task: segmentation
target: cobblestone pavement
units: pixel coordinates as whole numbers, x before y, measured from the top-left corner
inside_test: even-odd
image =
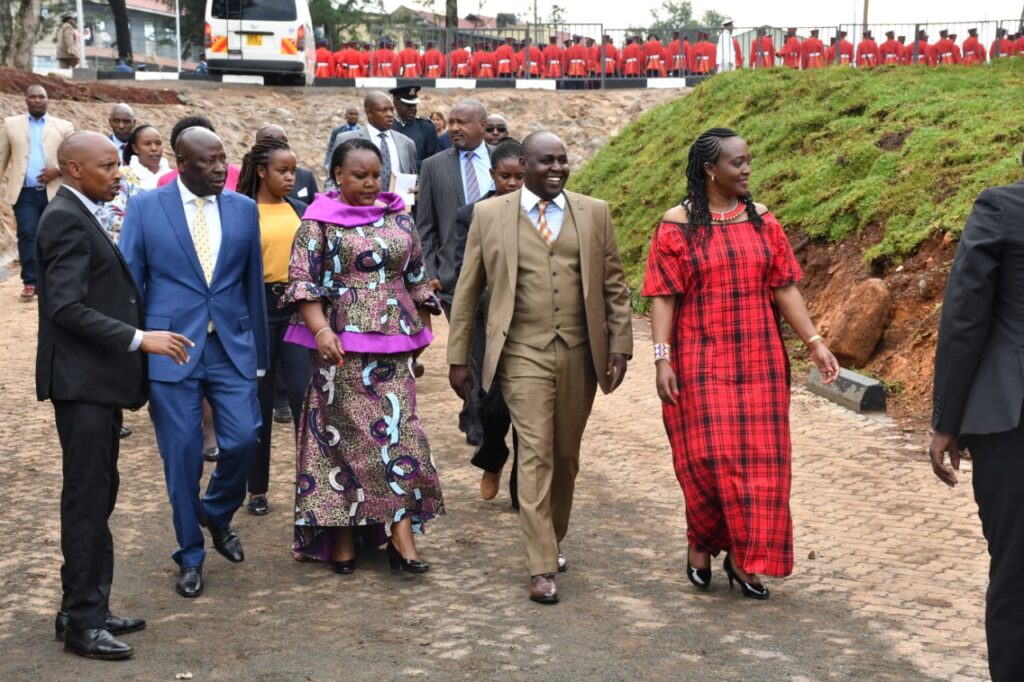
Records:
[[[564,546],[572,567],[560,580],[564,601],[554,608],[528,602],[520,531],[505,490],[491,503],[478,499],[479,472],[468,464],[471,451],[456,429],[457,404],[445,381],[443,323],[438,325],[438,341],[424,357],[428,372],[418,388],[420,409],[444,483],[448,515],[433,522],[418,545],[433,569],[424,577],[390,573],[381,552],[363,553],[355,576],[337,576],[321,565],[294,562],[289,550],[293,459],[286,428],[276,431],[270,515],[257,518],[240,511],[235,524],[246,546],[247,561],[236,567],[212,553],[206,564],[206,592],[190,602],[174,594],[173,533],[154,436],[145,411],[125,416],[135,433],[121,448],[122,489],[113,522],[117,559],[113,606],[116,612],[148,618],[148,630],[125,637],[138,648],[134,659],[118,663],[91,662],[64,653],[52,637],[52,618],[58,602],[60,454],[49,405],[35,402],[33,388],[36,306],[17,303],[18,281],[0,283],[0,383],[7,416],[0,428],[0,679],[174,680],[177,673],[191,672],[195,680],[303,680],[427,678],[436,679],[599,679],[851,680],[980,679],[987,677],[982,620],[987,561],[966,471],[962,485],[951,492],[933,478],[920,447],[887,424],[851,414],[799,389],[793,395],[795,571],[787,580],[768,580],[772,600],[758,604],[729,591],[719,560],[710,594],[695,594],[684,577],[685,543],[682,495],[674,477],[648,358],[649,327],[639,319],[636,326],[638,357],[619,393],[598,399],[585,439],[572,528]]]

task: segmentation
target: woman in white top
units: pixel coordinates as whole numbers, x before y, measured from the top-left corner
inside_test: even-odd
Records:
[[[138,193],[156,188],[158,178],[170,170],[169,164],[163,154],[162,140],[159,131],[151,124],[142,124],[133,130],[123,149],[123,157],[124,165],[120,170],[122,176],[120,192],[111,203],[106,226],[116,240],[119,233],[128,199]]]

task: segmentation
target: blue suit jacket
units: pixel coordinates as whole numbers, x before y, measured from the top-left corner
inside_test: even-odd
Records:
[[[127,203],[120,238],[120,247],[145,302],[145,330],[172,330],[184,335],[195,343],[188,365],[177,365],[169,356],[149,355],[149,378],[156,381],[175,382],[188,378],[201,356],[206,339],[208,321],[213,320],[219,338],[240,374],[254,380],[258,370],[266,370],[268,354],[268,337],[258,212],[256,204],[249,198],[231,191],[222,191],[217,200],[222,228],[222,239],[211,284],[207,285],[188,227],[177,181],[163,187],[135,195]]]

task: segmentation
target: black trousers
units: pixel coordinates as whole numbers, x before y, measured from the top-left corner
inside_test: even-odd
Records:
[[[506,443],[506,438],[511,426],[511,416],[502,394],[499,382],[495,379],[489,392],[478,392],[478,413],[483,430],[483,438],[471,461],[472,465],[494,474],[502,470],[508,459],[510,453]],[[513,441],[513,463],[509,480],[509,490],[514,506],[518,507],[517,484],[518,458],[519,445],[517,432],[512,427]]]
[[[968,444],[973,458],[973,474],[974,492],[991,559],[986,604],[986,629],[990,670],[993,681],[1019,680],[1024,673],[1024,580],[1020,577],[1024,564],[1024,504],[1021,500],[1021,492],[1024,488],[1024,425],[1010,432],[971,437]]]
[[[480,369],[482,365],[485,343],[486,303],[487,299],[485,294],[481,299],[479,306],[470,348],[469,367],[475,386],[480,386]],[[470,400],[464,401],[459,414],[459,429],[468,435],[482,438],[486,430],[482,424],[479,412],[479,399],[475,391]],[[441,296],[440,300],[445,317],[450,321],[452,299]]]
[[[248,474],[248,493],[256,495],[267,494],[269,484],[272,430],[278,368],[282,371],[294,427],[297,432],[306,390],[310,379],[310,349],[284,341],[290,317],[275,311],[268,319],[269,352],[267,374],[260,379],[257,391],[262,421],[259,433],[259,444],[251,462]]]
[[[122,413],[121,408],[80,402],[53,401],[57,431],[63,454],[63,483],[60,508],[61,522],[61,545],[64,561],[61,570],[63,595],[61,608],[69,614],[69,627],[76,629],[103,627],[109,607],[109,600],[113,574],[113,543],[108,521],[114,509],[119,485],[117,464]]]

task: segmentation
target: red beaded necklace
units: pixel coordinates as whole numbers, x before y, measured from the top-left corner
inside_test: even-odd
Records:
[[[737,199],[734,207],[728,211],[720,213],[709,210],[712,220],[719,222],[727,222],[737,217],[746,211],[746,205]]]

